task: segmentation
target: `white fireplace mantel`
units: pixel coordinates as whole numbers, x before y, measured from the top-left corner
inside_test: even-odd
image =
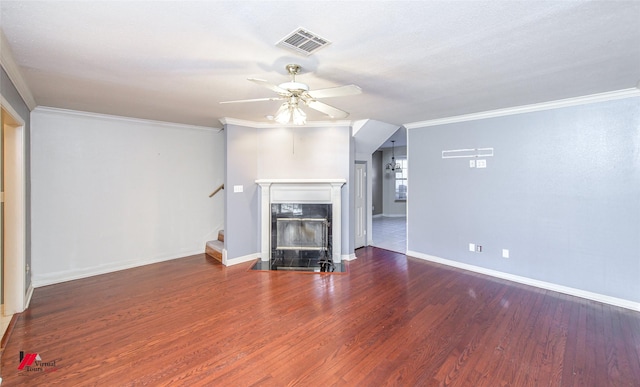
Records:
[[[255,181],[261,188],[261,261],[269,261],[271,252],[271,203],[319,203],[332,204],[332,258],[334,263],[341,263],[341,216],[342,212],[341,205],[341,187],[346,183],[346,179],[260,179]]]

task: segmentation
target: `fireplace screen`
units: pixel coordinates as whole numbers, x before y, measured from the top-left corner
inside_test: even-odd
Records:
[[[332,204],[313,204],[282,203],[272,204],[271,261],[271,266],[278,266],[279,270],[305,267],[312,270],[319,267],[321,271],[333,270],[332,255],[331,216]]]
[[[276,239],[277,241],[276,250],[301,250],[324,251],[328,251],[328,228],[329,224],[326,219],[312,218],[287,218],[285,217],[276,219],[277,224]]]

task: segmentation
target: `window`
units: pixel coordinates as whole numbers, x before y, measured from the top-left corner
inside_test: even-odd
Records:
[[[407,195],[408,181],[407,177],[408,175],[408,166],[406,157],[398,157],[396,161],[401,167],[401,171],[395,171],[395,201],[403,201],[407,199]]]

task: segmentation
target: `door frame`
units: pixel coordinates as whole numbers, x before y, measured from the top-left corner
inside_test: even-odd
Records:
[[[0,164],[3,171],[4,184],[3,211],[3,239],[2,243],[3,257],[2,273],[3,275],[4,315],[10,315],[24,311],[26,304],[26,226],[26,171],[25,122],[0,94],[0,105],[2,117],[2,146]],[[9,165],[5,162],[8,156],[14,161]]]
[[[354,210],[355,214],[354,231],[354,244],[356,249],[362,247],[368,246],[368,235],[369,231],[368,222],[369,217],[368,206],[368,199],[367,195],[368,191],[368,163],[365,161],[356,161],[354,168],[355,179],[354,192]],[[362,215],[359,223],[358,219],[358,207],[356,203],[356,199],[360,190],[362,190],[363,202],[362,209],[361,207]],[[360,223],[363,233],[362,240],[357,239],[359,233],[358,226]],[[360,167],[363,172],[363,178],[359,180],[357,171]]]

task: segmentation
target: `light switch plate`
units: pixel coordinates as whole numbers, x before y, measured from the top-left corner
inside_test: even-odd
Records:
[[[243,192],[243,185],[234,185],[234,193],[239,193]]]
[[[485,159],[480,159],[476,161],[476,167],[479,168],[486,168],[487,164]]]
[[[475,247],[476,247],[474,243],[469,243],[469,251],[471,252],[475,252]]]

